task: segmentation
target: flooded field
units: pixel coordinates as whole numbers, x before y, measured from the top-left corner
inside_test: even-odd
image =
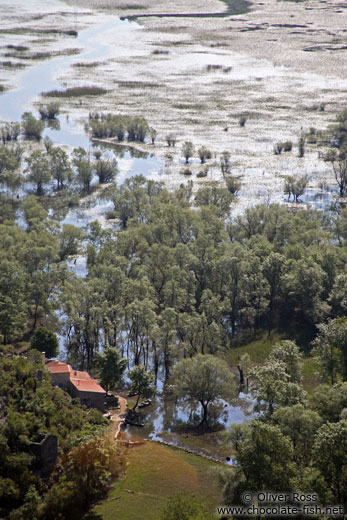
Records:
[[[191,140],[196,148],[206,145],[216,159],[209,162],[208,177],[197,178],[201,167],[197,158],[190,159],[191,178],[196,186],[212,179],[222,180],[218,155],[225,150],[231,154],[231,171],[243,184],[232,208],[232,214],[237,215],[259,202],[286,202],[283,190],[285,177],[290,174],[308,176],[309,182],[307,194],[300,199],[318,208],[327,207],[334,198],[335,184],[331,168],[318,158],[317,146],[307,144],[304,158],[298,158],[297,143],[299,135],[310,128],[325,129],[334,121],[339,107],[343,104],[347,87],[343,72],[346,51],[341,47],[344,40],[343,32],[340,28],[346,11],[333,2],[286,3],[286,14],[291,23],[284,23],[281,3],[270,0],[261,4],[252,4],[250,11],[241,15],[230,15],[222,2],[212,1],[204,5],[204,12],[225,12],[226,16],[219,18],[179,16],[161,17],[149,16],[129,22],[127,16],[164,13],[179,14],[184,5],[176,4],[175,11],[167,4],[140,3],[135,12],[126,4],[119,3],[117,10],[109,2],[69,2],[69,7],[56,0],[39,19],[27,6],[20,15],[5,2],[1,8],[7,16],[6,32],[0,33],[0,41],[4,44],[28,44],[40,51],[73,50],[79,54],[54,57],[41,61],[17,59],[27,66],[24,70],[12,68],[6,75],[10,90],[0,97],[0,118],[4,120],[19,120],[21,113],[43,101],[40,92],[85,85],[101,86],[107,90],[106,95],[60,100],[64,111],[60,118],[60,130],[47,129],[45,133],[55,142],[70,147],[91,145],[84,128],[89,112],[94,110],[132,115],[144,115],[159,134],[154,147],[147,142],[140,145],[140,150],[157,155],[157,167],[151,169],[151,178],[163,180],[170,189],[187,180],[180,172],[185,163],[181,155],[182,141]],[[280,140],[290,140],[294,143],[292,152],[274,156],[273,147]],[[49,31],[54,25],[54,30],[75,29],[77,36],[60,36],[55,33],[37,39],[40,30]],[[177,135],[177,146],[168,150],[165,138],[169,132]],[[201,14],[201,7],[193,1],[187,14]],[[325,43],[313,52],[306,49],[317,40]],[[148,169],[143,163],[135,172],[144,174]],[[128,163],[121,167],[121,177],[128,171]],[[241,116],[247,118],[243,128],[238,122]],[[326,48],[329,40],[334,42],[335,48]],[[0,65],[0,81],[6,71]],[[168,153],[171,157],[169,166],[165,167]],[[319,103],[324,103],[324,111],[317,109]]]

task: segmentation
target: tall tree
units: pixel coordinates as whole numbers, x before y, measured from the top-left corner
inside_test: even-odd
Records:
[[[127,359],[121,358],[119,351],[115,348],[107,348],[102,355],[100,353],[97,360],[97,365],[101,368],[100,377],[100,383],[105,389],[107,394],[109,389],[115,387],[121,382],[122,376],[126,367],[127,363]]]
[[[210,408],[211,404],[220,399],[229,399],[235,391],[235,380],[225,362],[211,355],[206,355],[198,354],[191,358],[181,360],[176,366],[174,372],[175,381],[177,386],[177,394],[180,399],[194,405],[200,403],[202,412],[200,426],[204,428],[209,426],[208,421]]]

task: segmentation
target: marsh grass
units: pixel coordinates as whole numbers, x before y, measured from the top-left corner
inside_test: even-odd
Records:
[[[117,81],[117,85],[120,87],[128,88],[132,88],[136,89],[137,88],[159,88],[163,86],[162,84],[157,83],[153,82],[137,81],[129,81],[125,80],[123,81]]]
[[[107,94],[107,90],[99,87],[93,86],[83,86],[81,87],[74,87],[63,90],[54,90],[46,92],[42,92],[41,95],[45,97],[71,98],[77,97],[90,96],[95,96]]]
[[[52,29],[39,29],[24,27],[14,27],[12,28],[6,28],[0,29],[0,34],[61,34],[74,37],[78,36],[78,31],[70,29],[66,30]]]
[[[20,45],[14,45],[10,44],[5,47],[8,49],[10,49],[16,51],[24,51],[29,50],[29,47],[24,46]]]
[[[102,64],[100,63],[102,62],[78,62],[71,65],[75,68],[94,68]]]
[[[9,60],[7,61],[0,61],[0,67],[7,68],[17,69],[18,68],[24,68],[26,65],[20,62],[14,62]]]

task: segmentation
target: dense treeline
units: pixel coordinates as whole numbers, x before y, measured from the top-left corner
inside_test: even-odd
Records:
[[[61,230],[34,196],[29,196],[23,204],[24,229],[5,219],[0,227],[1,252],[0,301],[0,331],[5,343],[21,336],[28,324],[33,328],[54,318],[54,311],[59,308],[65,314],[64,331],[67,339],[69,356],[83,367],[92,368],[96,352],[108,346],[117,348],[135,364],[153,364],[156,374],[161,364],[168,374],[177,354],[215,353],[231,346],[233,338],[243,332],[277,327],[306,333],[306,340],[314,338],[319,322],[346,314],[346,260],[347,210],[326,214],[308,209],[294,212],[281,205],[261,206],[246,210],[243,216],[226,220],[230,205],[228,190],[210,182],[193,194],[191,182],[171,194],[160,184],[137,175],[115,189],[113,216],[118,217],[120,230],[102,230],[98,223],[92,223],[87,234],[87,261],[89,273],[85,279],[77,279],[68,271],[64,260],[78,252],[84,233],[73,226],[65,225]]]
[[[101,347],[116,347],[136,364],[153,364],[156,374],[160,365],[164,366],[167,376],[177,355],[214,354],[231,346],[233,338],[243,332],[276,327],[304,331],[308,339],[313,339],[319,323],[327,318],[345,315],[346,247],[347,214],[345,208],[329,218],[320,212],[305,210],[294,213],[283,206],[260,206],[247,210],[243,216],[224,222],[225,212],[219,202],[224,195],[222,187],[216,197],[216,186],[204,186],[193,196],[190,185],[184,186],[174,193],[170,193],[160,184],[137,176],[125,182],[114,194],[115,213],[120,219],[121,229],[115,232],[105,231],[95,224],[90,230],[88,248],[88,276],[84,279],[74,279],[65,284],[62,298],[69,355],[83,366],[91,367],[96,353]],[[192,209],[189,198],[199,202],[199,209]],[[205,195],[202,203],[201,191]]]
[[[345,512],[347,505],[347,413],[347,381],[337,383],[330,386],[326,384],[320,385],[308,396],[302,387],[301,365],[302,357],[297,346],[293,342],[285,341],[274,346],[269,357],[263,365],[248,370],[253,382],[251,387],[259,414],[258,418],[248,423],[232,426],[228,436],[237,463],[233,469],[221,472],[226,503],[242,504],[242,493],[246,491],[253,492],[255,498],[259,492],[268,490],[279,492],[285,490],[290,498],[292,492],[302,495],[317,495],[310,505],[343,506]],[[334,347],[340,349],[341,359],[345,356],[347,344],[346,338],[347,320],[332,321],[328,326],[330,333],[334,333]],[[286,502],[302,508],[305,499],[300,500],[288,498]],[[326,341],[327,329],[320,333],[318,344]],[[343,517],[343,510],[338,513]]]

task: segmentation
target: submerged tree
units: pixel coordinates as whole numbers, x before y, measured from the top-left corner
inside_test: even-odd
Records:
[[[51,179],[51,175],[49,162],[47,158],[43,153],[39,151],[34,151],[27,160],[28,167],[27,168],[27,172],[29,172],[28,180],[36,185],[36,195],[42,195],[44,191],[44,185],[48,184]]]
[[[231,397],[235,391],[235,381],[226,363],[212,355],[206,355],[198,354],[192,358],[181,360],[176,366],[174,372],[175,381],[177,386],[177,393],[179,398],[194,405],[200,403],[202,411],[201,421],[199,425],[203,428],[209,427],[209,419],[210,405],[220,399],[227,399]]]
[[[131,382],[130,389],[131,393],[137,396],[136,401],[132,409],[133,412],[135,412],[138,405],[141,397],[148,398],[152,397],[155,393],[155,389],[153,385],[153,377],[151,373],[147,371],[145,366],[139,365],[133,369],[128,372],[128,376]]]

